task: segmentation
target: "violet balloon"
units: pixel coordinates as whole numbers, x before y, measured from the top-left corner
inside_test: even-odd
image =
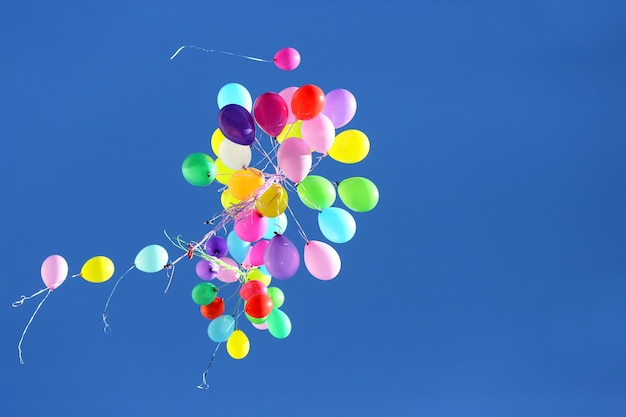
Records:
[[[289,107],[283,98],[283,97],[276,93],[270,92],[261,94],[255,101],[253,108],[253,115],[256,122],[262,130],[272,137],[276,137],[280,134],[287,123],[289,112]]]
[[[237,104],[229,104],[220,109],[218,113],[218,126],[225,137],[234,142],[241,145],[250,145],[254,142],[255,136],[255,126],[253,117],[245,108]]]
[[[200,259],[197,263],[195,269],[196,275],[200,278],[204,280],[212,280],[217,276],[219,267],[213,262],[204,259]]]
[[[213,256],[219,258],[226,256],[228,253],[228,248],[227,244],[226,239],[220,236],[213,236],[209,239],[208,239],[205,245],[205,251],[207,255]]]
[[[287,279],[296,274],[300,264],[300,256],[296,247],[288,238],[283,235],[275,235],[270,241],[265,251],[264,258],[264,265],[271,276],[277,279]]]
[[[352,120],[356,112],[357,104],[355,97],[351,92],[345,89],[336,89],[327,93],[325,106],[322,112],[325,115],[331,120],[336,129],[344,126]]]

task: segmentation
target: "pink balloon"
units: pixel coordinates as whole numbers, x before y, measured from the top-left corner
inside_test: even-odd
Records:
[[[335,127],[330,119],[323,114],[319,114],[311,119],[302,121],[301,132],[303,141],[312,149],[317,152],[326,154],[334,142],[335,134]]]
[[[357,104],[355,97],[350,91],[343,89],[337,89],[331,91],[326,94],[326,102],[322,113],[330,119],[336,129],[344,126],[352,120],[356,112]]]
[[[337,276],[341,268],[341,261],[339,255],[333,247],[324,242],[312,240],[306,243],[304,249],[304,262],[307,269],[314,277],[323,280],[331,280]]]
[[[236,271],[229,268],[225,268],[219,264],[219,268],[217,274],[217,279],[225,283],[229,283],[236,282],[239,277],[239,273]],[[220,259],[220,260],[228,265],[238,269],[238,263],[231,258],[225,257]]]
[[[312,165],[312,158],[309,146],[302,140],[298,138],[288,138],[279,146],[277,154],[277,160],[278,166],[283,172],[286,177],[295,183],[298,183],[304,179],[308,174]]]
[[[276,93],[270,92],[261,94],[255,101],[253,108],[253,113],[255,121],[264,132],[273,137],[278,136],[286,125],[290,109],[283,97]]]
[[[254,244],[250,250],[248,254],[248,260],[251,266],[259,266],[264,264],[264,253],[266,248],[269,243],[269,240],[261,240]]]
[[[267,321],[263,321],[265,322],[259,324],[253,323],[252,324],[254,327],[260,330],[267,330],[268,328],[268,326]]]
[[[44,283],[48,289],[53,290],[59,287],[67,277],[69,268],[66,260],[61,255],[51,255],[45,259],[41,266],[41,276]]]
[[[275,55],[274,58],[274,62],[276,66],[280,69],[287,71],[291,71],[298,67],[301,61],[301,57],[299,53],[296,49],[289,47],[280,49]]]
[[[262,238],[267,228],[267,219],[260,214],[255,208],[239,215],[239,217],[235,220],[234,229],[237,236],[242,240],[246,242],[253,242]]]
[[[293,87],[288,87],[280,91],[279,94],[285,101],[288,106],[288,114],[287,123],[292,123],[296,121],[296,118],[291,109],[291,101],[294,93],[297,91],[298,87],[292,86]]]

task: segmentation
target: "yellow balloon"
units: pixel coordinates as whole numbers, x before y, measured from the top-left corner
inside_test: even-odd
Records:
[[[245,280],[248,281],[256,280],[260,281],[265,284],[266,287],[270,285],[271,280],[271,276],[267,275],[262,272],[257,268],[254,268],[247,273]]]
[[[264,179],[262,172],[254,168],[243,168],[245,169],[238,170],[233,173],[228,183],[228,190],[233,197],[242,201],[250,198],[259,187],[263,185]]]
[[[240,202],[241,201],[237,199],[232,196],[228,190],[229,189],[226,189],[222,192],[221,197],[221,203],[224,209],[226,209]]]
[[[104,256],[95,256],[85,262],[79,275],[88,282],[97,283],[101,283],[110,279],[114,273],[114,264],[110,259]]]
[[[215,177],[218,182],[224,185],[227,185],[229,180],[231,176],[236,170],[230,168],[225,165],[219,156],[216,160],[215,158],[216,173]]]
[[[302,138],[301,130],[302,120],[298,120],[291,124],[286,124],[283,130],[276,138],[279,143],[282,143],[286,138],[293,137]]]
[[[219,156],[218,152],[219,148],[220,145],[223,140],[226,139],[225,137],[219,128],[216,128],[211,137],[211,147],[213,151],[213,153],[217,156]]]
[[[336,136],[332,145],[327,154],[333,159],[339,162],[350,164],[356,163],[361,161],[368,155],[370,148],[370,143],[368,138],[363,132],[353,129],[343,131]]]
[[[255,205],[259,213],[263,216],[271,218],[274,218],[285,212],[288,202],[288,196],[286,190],[279,184],[273,184],[256,200]]]
[[[250,348],[250,343],[248,338],[243,331],[237,329],[232,333],[228,339],[226,344],[227,350],[230,356],[235,359],[242,359],[248,355]]]

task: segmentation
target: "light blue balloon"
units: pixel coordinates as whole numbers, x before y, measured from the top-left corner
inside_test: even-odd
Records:
[[[318,213],[318,223],[321,231],[325,238],[334,243],[345,243],[352,239],[356,232],[356,222],[353,216],[345,209],[337,207],[329,207]]]
[[[160,271],[165,267],[169,259],[166,249],[159,245],[154,244],[145,247],[137,253],[134,263],[135,267],[143,272],[152,273]]]
[[[284,234],[285,230],[286,230],[288,221],[285,213],[281,213],[278,217],[272,218],[267,218],[267,228],[263,238],[269,240],[274,237],[275,233]]]
[[[233,316],[227,315],[222,315],[212,320],[207,329],[209,338],[214,342],[219,343],[227,341],[228,339],[235,329],[235,320]]]
[[[252,98],[248,90],[243,85],[236,83],[230,83],[223,86],[218,92],[217,99],[218,108],[221,109],[225,106],[231,104],[237,104],[245,108],[250,112],[252,112]]]
[[[259,267],[258,265],[258,270],[265,275],[272,277],[271,276],[271,275],[265,266],[266,265],[260,265]]]
[[[244,261],[250,249],[250,242],[246,242],[239,238],[233,229],[227,236],[227,245],[229,254],[236,262],[241,263]]]

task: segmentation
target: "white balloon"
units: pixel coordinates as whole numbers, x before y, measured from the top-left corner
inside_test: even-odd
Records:
[[[224,165],[233,170],[240,170],[245,166],[249,166],[252,158],[252,151],[250,146],[237,144],[226,138],[220,144],[218,151],[218,157],[220,158]]]

